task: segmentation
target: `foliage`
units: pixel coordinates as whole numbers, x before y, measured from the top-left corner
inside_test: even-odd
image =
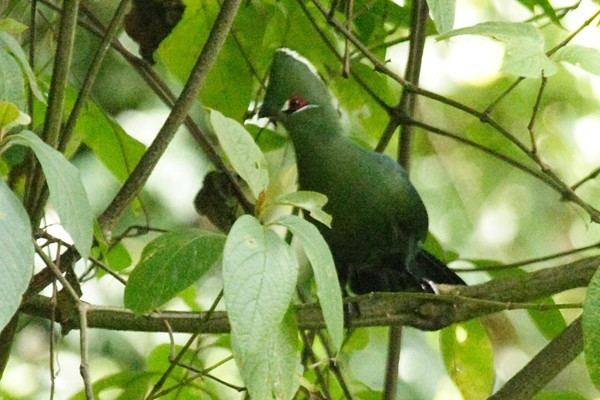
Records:
[[[246,390],[252,398],[393,398],[382,386],[385,343],[382,327],[401,322],[418,327],[443,328],[438,334],[409,331],[404,345],[399,380],[401,398],[449,397],[458,391],[465,399],[518,398],[518,393],[503,394],[504,378],[532,370],[521,358],[545,367],[527,383],[537,389],[536,399],[590,398],[600,389],[600,276],[589,269],[597,267],[600,152],[593,131],[598,124],[597,76],[600,76],[600,48],[584,39],[585,31],[598,35],[599,2],[583,1],[559,8],[552,1],[464,2],[478,20],[464,27],[466,10],[456,7],[455,0],[366,1],[271,0],[244,2],[185,0],[185,12],[166,28],[137,23],[133,40],[143,40],[152,29],[170,32],[151,55],[159,40],[143,45],[145,60],[156,60],[154,67],[124,47],[120,35],[128,3],[63,1],[64,11],[47,1],[12,0],[0,6],[0,377],[14,376],[23,365],[43,372],[49,360],[31,356],[22,344],[42,330],[54,345],[45,354],[52,364],[68,353],[81,360],[83,381],[55,397],[90,398],[108,393],[118,398],[240,398]],[[359,145],[382,149],[392,156],[407,143],[389,141],[384,131],[412,132],[411,177],[428,206],[431,234],[424,246],[453,267],[468,267],[463,276],[471,285],[489,280],[489,290],[474,297],[463,296],[460,288],[436,287],[436,294],[396,293],[391,296],[413,313],[398,309],[372,320],[369,306],[381,301],[376,294],[349,300],[347,310],[329,246],[313,223],[336,224],[326,211],[327,198],[320,193],[297,190],[293,146],[281,129],[255,116],[274,49],[286,45],[311,60],[335,97],[344,128]],[[542,352],[582,313],[581,345],[586,356],[568,366],[570,372],[551,380],[567,367],[560,357],[550,359]],[[213,169],[217,177],[212,198],[227,203],[202,219],[191,214],[193,194]],[[169,116],[151,145],[146,131],[157,127],[128,121],[132,111],[143,113],[145,121],[153,109],[166,106]],[[9,398],[38,397],[60,385],[15,388],[8,379],[0,381],[0,395]],[[531,297],[532,288],[520,283],[539,276],[529,272],[528,265],[541,263],[557,274],[546,274],[539,286],[549,288]],[[495,72],[479,78],[480,71],[471,68],[500,48],[503,54]],[[188,108],[170,89],[197,85]],[[132,335],[127,331],[140,330],[170,333],[170,342]],[[156,9],[182,12],[179,1],[153,0]],[[465,319],[464,309],[478,316],[504,309],[503,318]],[[472,58],[456,55],[464,43],[486,42],[484,47],[468,49]],[[185,153],[203,161],[200,172],[185,164]],[[228,8],[235,18],[231,31],[221,17]],[[49,138],[52,125],[60,127],[57,143]],[[130,93],[155,93],[141,103]],[[102,38],[110,48],[106,58],[98,48]],[[182,123],[195,141],[175,131]],[[56,324],[68,338],[56,338]],[[412,6],[429,11],[419,17]],[[365,359],[382,364],[366,368]],[[82,334],[76,346],[69,336]],[[179,333],[192,333],[186,344]],[[57,78],[66,66],[68,79]],[[583,261],[592,267],[575,269]]]

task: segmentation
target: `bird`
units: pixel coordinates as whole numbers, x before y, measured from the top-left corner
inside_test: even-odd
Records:
[[[284,126],[291,139],[296,159],[299,189],[320,192],[329,198],[323,209],[332,216],[331,228],[317,221],[312,221],[317,227],[330,248],[342,286],[355,293],[414,291],[436,292],[436,284],[464,285],[463,280],[422,246],[428,232],[428,215],[424,204],[407,173],[397,162],[385,155],[361,146],[349,138],[343,127],[332,95],[312,63],[295,51],[288,48],[276,49],[270,69],[265,95],[258,114]]]

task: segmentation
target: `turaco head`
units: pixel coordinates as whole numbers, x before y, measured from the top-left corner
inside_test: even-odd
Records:
[[[315,68],[310,62],[296,52],[287,48],[280,48],[276,52],[271,66],[268,85],[259,116],[269,118],[274,121],[282,123],[288,130],[298,123],[309,118],[317,118],[326,125],[338,123],[338,113],[334,107],[331,95]]]

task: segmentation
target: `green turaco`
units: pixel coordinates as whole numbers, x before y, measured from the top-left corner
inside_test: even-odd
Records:
[[[333,216],[331,228],[315,222],[330,247],[343,285],[347,284],[354,293],[365,293],[373,291],[434,290],[434,283],[465,284],[461,279],[421,246],[428,232],[428,216],[421,198],[411,183],[405,170],[389,157],[361,147],[346,137],[331,95],[312,64],[292,50],[283,48],[276,52],[270,73],[269,82],[259,115],[281,123],[290,134],[296,154],[300,189],[324,193],[329,199],[324,209]]]

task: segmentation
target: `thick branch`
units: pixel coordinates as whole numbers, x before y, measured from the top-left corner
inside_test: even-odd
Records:
[[[354,327],[402,324],[425,330],[437,330],[456,322],[467,320],[503,310],[532,308],[532,304],[519,304],[519,302],[533,301],[568,289],[586,286],[600,263],[600,256],[583,259],[557,267],[545,269],[517,277],[496,279],[483,284],[465,287],[440,286],[441,291],[450,294],[406,293],[374,293],[347,299],[345,303],[353,303],[359,310],[359,316],[350,318],[348,324]],[[164,332],[166,320],[173,332],[200,333],[224,333],[230,331],[226,312],[214,312],[209,319],[205,320],[205,313],[165,311],[159,314],[137,315],[125,309],[90,305],[88,309],[88,327],[114,330]],[[325,327],[318,304],[298,305],[298,321],[300,329],[319,329]],[[34,296],[21,307],[21,311],[27,314],[49,319],[51,308],[49,297]],[[80,328],[77,312],[58,312],[57,319],[65,330]]]
[[[581,318],[577,318],[574,322],[569,325],[563,332],[545,347],[522,369],[513,377],[497,392],[488,400],[525,400],[530,399],[538,392],[546,386],[550,381],[579,355],[583,350],[583,343],[581,322]]]
[[[134,170],[113,200],[99,218],[100,224],[104,230],[110,233],[116,221],[121,215],[125,209],[140,191],[180,125],[195,102],[198,94],[206,77],[226,39],[238,10],[241,0],[225,0],[199,57],[182,92],[157,136],[145,153]]]

